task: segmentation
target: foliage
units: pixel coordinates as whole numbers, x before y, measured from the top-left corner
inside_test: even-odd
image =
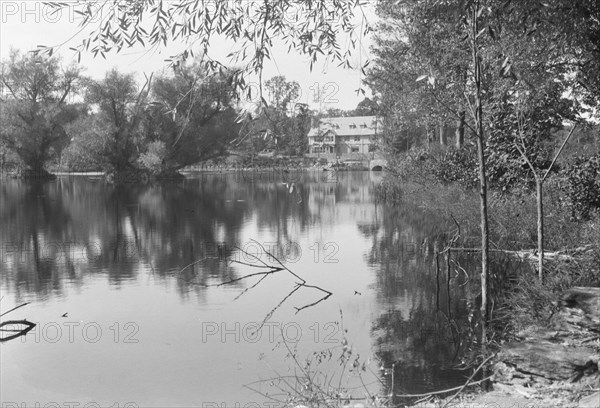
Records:
[[[483,76],[482,93],[484,128],[489,144],[485,152],[491,167],[491,180],[502,188],[513,188],[523,180],[531,181],[531,174],[517,148],[522,149],[535,168],[542,170],[548,165],[557,133],[566,119],[570,120],[596,106],[599,93],[593,94],[595,79],[592,74],[598,60],[599,20],[589,16],[600,16],[600,7],[593,1],[582,1],[576,5],[567,0],[555,0],[543,3],[486,0],[477,3],[481,5],[480,19],[481,29],[475,36],[481,50],[480,57]],[[386,144],[391,151],[407,150],[410,146],[431,144],[436,127],[456,121],[457,130],[461,125],[461,115],[466,114],[464,126],[473,131],[474,111],[471,51],[467,46],[469,33],[465,26],[465,9],[475,2],[446,1],[433,3],[423,1],[403,2],[401,7],[391,2],[382,0],[377,3],[377,12],[381,19],[375,39],[375,63],[366,80],[380,98],[381,109],[387,117],[386,125],[391,127]],[[567,14],[571,20],[565,21]]]
[[[413,181],[425,184],[446,184],[457,183],[466,188],[476,187],[478,179],[476,155],[473,148],[457,149],[453,147],[432,149],[422,147],[420,148],[414,148],[404,153],[397,155],[396,160],[390,164],[390,166],[395,175],[405,181]]]
[[[554,45],[561,58],[554,61],[554,65],[569,64],[574,94],[578,96],[581,103],[587,105],[592,110],[600,104],[600,78],[597,74],[600,70],[600,24],[600,3],[595,0],[582,0],[575,2],[568,0],[556,0],[544,4],[549,12],[549,25],[552,29],[551,36],[561,41]]]
[[[562,155],[559,158],[557,162],[560,167],[563,168],[573,161],[573,158],[582,155],[592,155],[600,153],[600,124],[587,124],[578,127],[574,132],[570,142],[566,145]],[[564,141],[567,131],[563,130],[556,138]]]
[[[288,154],[300,156],[304,154],[308,149],[308,134],[310,130],[311,122],[311,115],[308,106],[304,104],[296,104],[296,109],[288,125],[287,131],[289,136],[288,149],[287,147]]]
[[[284,75],[280,75],[271,78],[266,81],[264,85],[268,93],[270,105],[274,107],[279,112],[284,114],[288,113],[288,109],[293,108],[292,104],[297,101],[300,95],[300,85],[295,81],[287,81]]]
[[[357,23],[357,13],[362,11],[362,2],[358,0],[311,0],[264,2],[237,0],[222,2],[208,2],[204,0],[148,1],[106,3],[100,7],[91,7],[86,0],[78,0],[73,3],[47,2],[47,6],[58,12],[67,6],[81,16],[81,29],[90,32],[75,49],[77,54],[87,52],[104,57],[111,52],[119,52],[123,49],[139,44],[149,47],[172,47],[180,51],[169,58],[173,66],[177,66],[197,52],[206,73],[225,69],[223,63],[211,58],[211,47],[217,38],[228,40],[232,43],[233,50],[229,55],[230,63],[241,67],[233,76],[234,87],[250,90],[243,77],[245,73],[261,73],[265,60],[270,59],[274,40],[279,39],[289,48],[303,53],[310,59],[311,67],[321,55],[349,66],[349,57],[359,35],[368,33],[370,28],[362,12],[362,22]],[[339,33],[347,33],[350,39],[343,48],[340,44]],[[52,53],[55,49],[51,47],[39,47],[38,52]]]
[[[543,283],[536,279],[534,275],[526,272],[519,274],[511,280],[506,279],[503,290],[498,298],[498,310],[496,320],[502,331],[514,334],[533,325],[548,326],[552,327],[552,317],[557,311],[557,301],[566,289],[579,286],[590,287],[598,287],[600,283],[600,271],[598,267],[600,259],[600,249],[596,247],[592,252],[574,262],[558,262],[548,265],[552,272],[548,275]],[[596,239],[600,238],[596,233]]]
[[[445,184],[452,183],[458,183],[463,186],[469,188],[474,187],[478,184],[478,179],[476,153],[473,149],[462,149],[450,148],[445,151],[432,157],[433,161],[432,168],[432,173],[437,181]]]
[[[129,171],[135,168],[135,164],[144,141],[143,135],[141,131],[141,124],[143,109],[147,100],[149,83],[148,82],[139,90],[133,74],[123,74],[115,68],[107,72],[102,80],[98,81],[88,80],[85,99],[88,104],[97,107],[98,112],[94,114],[93,124],[96,125],[91,131],[102,143],[94,143],[92,153],[98,162],[102,163],[104,169],[111,172],[118,172]],[[75,139],[80,137],[76,134],[72,134]],[[89,117],[82,120],[88,121]]]
[[[244,123],[244,128],[241,138],[244,146],[254,154],[268,149],[287,155],[301,155],[307,150],[308,144],[307,134],[310,129],[310,112],[307,105],[294,102],[298,98],[300,90],[299,84],[294,81],[287,81],[284,76],[275,76],[264,83],[270,97],[271,106],[258,110],[256,117],[247,117]]]
[[[326,109],[315,112],[314,117],[317,119],[319,119],[327,117],[349,117],[354,116],[354,112],[351,110],[345,110],[338,108],[331,108],[331,107]]]
[[[156,141],[148,143],[147,149],[145,153],[141,154],[138,160],[141,168],[148,170],[151,174],[155,175],[159,175],[165,171],[163,164],[164,160],[167,155],[166,148],[164,142],[160,141]]]
[[[270,107],[259,112],[259,122],[264,131],[263,138],[267,137],[268,141],[267,146],[277,151],[289,154],[303,153],[303,150],[296,153],[296,148],[303,137],[301,129],[294,129],[296,122],[296,106],[300,107],[300,115],[306,115],[308,108],[304,105],[295,103],[300,94],[300,85],[295,81],[287,81],[284,76],[275,76],[265,82],[265,88],[268,90]]]
[[[77,119],[66,127],[67,134],[71,136],[71,142],[64,152],[64,163],[71,171],[97,171],[103,169],[106,163],[102,154],[105,144],[109,142],[110,126],[101,115],[93,114],[86,114]]]
[[[145,110],[142,125],[144,136],[152,152],[148,151],[144,160],[139,163],[149,164],[150,155],[154,157],[151,161],[160,160],[152,165],[152,172],[163,172],[175,171],[191,164],[224,154],[226,147],[237,135],[238,127],[235,123],[236,112],[233,107],[235,99],[230,72],[225,72],[221,75],[206,73],[198,63],[179,66],[172,73],[159,75],[154,81],[150,98],[151,102]],[[159,156],[156,147],[161,146]]]
[[[567,178],[566,185],[566,190],[568,194],[573,216],[578,218],[589,219],[593,211],[600,210],[600,154],[596,154],[590,157],[577,157],[571,165],[564,172]]]
[[[371,50],[375,55],[375,65],[369,70],[367,81],[380,100],[380,113],[386,117],[386,127],[393,130],[390,136],[400,139],[391,139],[389,145],[406,150],[412,146],[432,143],[435,131],[448,126],[454,116],[464,110],[464,94],[466,90],[466,75],[470,59],[470,54],[467,45],[462,39],[464,34],[461,29],[460,18],[462,11],[457,3],[449,2],[434,5],[423,2],[404,2],[401,8],[389,1],[378,1],[377,12],[381,19],[375,39],[376,46]],[[427,77],[428,87],[423,87],[423,80]]]
[[[353,112],[353,116],[374,116],[379,115],[379,109],[378,98],[374,97],[373,99],[367,97],[360,101],[357,106]]]
[[[575,120],[577,110],[582,111],[572,98],[565,95],[573,89],[573,83],[568,79],[574,68],[564,59],[563,50],[557,46],[563,44],[566,39],[553,37],[556,28],[551,23],[555,11],[544,5],[515,5],[510,13],[500,8],[490,15],[490,28],[494,34],[490,39],[490,47],[504,58],[499,69],[490,70],[493,92],[488,101],[489,117],[489,139],[487,155],[489,159],[491,181],[503,189],[512,188],[520,184],[532,185],[535,176],[545,172],[550,166],[555,149],[552,142],[563,142],[555,137],[567,120]],[[528,33],[523,36],[523,28]]]
[[[68,103],[67,98],[77,91],[80,83],[80,73],[77,67],[62,68],[58,59],[31,55],[24,55],[12,49],[9,59],[3,63],[1,78],[2,84],[8,91],[7,98],[0,101],[2,120],[2,144],[17,154],[28,167],[40,171],[53,153],[59,154],[69,141],[64,127],[78,117],[82,111],[82,106]]]

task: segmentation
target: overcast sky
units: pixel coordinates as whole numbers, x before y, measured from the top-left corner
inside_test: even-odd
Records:
[[[69,8],[59,15],[51,15],[49,8],[38,1],[16,1],[0,0],[0,55],[3,60],[7,58],[12,47],[21,50],[33,50],[39,45],[51,46],[65,43],[58,51],[66,64],[74,60],[74,53],[68,49],[80,43],[89,29],[73,37],[78,31],[78,17]],[[315,65],[311,73],[307,58],[296,54],[288,54],[286,47],[276,46],[273,55],[273,61],[267,62],[262,78],[267,79],[275,75],[285,75],[287,79],[297,81],[301,87],[300,102],[309,103],[313,109],[320,105],[314,101],[317,87],[325,92],[326,97],[321,105],[323,109],[331,108],[354,109],[363,96],[356,93],[361,84],[360,73],[356,70],[342,69],[333,64],[325,65],[323,61]],[[85,74],[99,79],[109,69],[116,66],[123,72],[151,73],[166,68],[167,64],[164,60],[174,52],[168,49],[152,53],[140,48],[124,49],[119,55],[111,54],[105,60],[100,57],[94,58],[90,55],[82,55],[81,65],[85,68]],[[355,64],[361,58],[364,62],[369,56],[370,39],[366,38],[355,52]],[[212,51],[218,57],[227,55],[231,50],[231,45],[223,41],[215,41]]]

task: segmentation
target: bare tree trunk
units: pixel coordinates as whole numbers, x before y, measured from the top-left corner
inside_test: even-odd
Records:
[[[439,125],[439,141],[440,145],[444,146],[447,145],[447,141],[445,135],[444,129],[444,125],[445,124],[441,123]]]
[[[463,147],[464,143],[465,120],[465,111],[463,110],[459,112],[459,118],[457,121],[457,126],[455,132],[455,145],[457,149],[461,149]]]
[[[544,237],[543,204],[543,178],[536,176],[537,209],[537,229],[538,251],[538,274],[540,282],[542,281],[543,277],[544,249]]]
[[[471,34],[472,55],[474,71],[475,95],[475,122],[476,127],[479,168],[480,196],[481,234],[481,264],[482,268],[481,273],[481,308],[480,308],[482,327],[482,344],[486,344],[487,302],[487,287],[489,243],[488,207],[487,202],[487,184],[485,154],[485,141],[483,127],[483,114],[481,96],[481,83],[482,79],[481,66],[478,50],[477,37],[479,31],[478,18],[478,14],[480,6],[479,2],[476,2],[472,9]]]
[[[533,174],[536,182],[537,220],[538,260],[538,278],[541,283],[543,279],[544,249],[543,200],[543,185],[554,165],[573,133],[577,125],[574,125],[560,147],[550,165],[543,176],[538,173],[526,154],[525,145],[521,147],[515,141],[515,146],[529,167]],[[523,138],[522,133],[520,138]]]
[[[433,140],[433,135],[431,134],[429,124],[426,124],[425,127],[426,136],[427,140],[427,145],[429,148],[432,144]]]

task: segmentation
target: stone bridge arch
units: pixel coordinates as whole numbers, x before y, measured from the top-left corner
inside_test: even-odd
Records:
[[[376,159],[369,161],[369,170],[374,171],[382,171],[387,165],[387,161],[383,159]]]

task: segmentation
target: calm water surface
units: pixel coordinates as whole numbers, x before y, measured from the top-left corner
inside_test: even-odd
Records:
[[[333,376],[342,373],[341,385],[360,398],[365,395],[363,381],[372,392],[418,393],[462,384],[466,373],[456,368],[461,341],[455,328],[467,315],[468,294],[461,276],[436,276],[435,250],[448,228],[436,214],[385,205],[375,199],[375,188],[382,174],[359,172],[351,173],[258,174],[196,175],[176,183],[116,187],[94,178],[64,177],[43,184],[3,179],[0,187],[1,309],[5,311],[24,302],[32,303],[1,318],[28,319],[39,324],[26,337],[1,344],[1,399],[3,403],[40,404],[96,403],[103,406],[133,404],[142,407],[261,403],[268,400],[245,385],[275,396],[281,384],[263,381],[280,376],[292,380],[300,372],[288,352],[292,350],[302,364],[308,357],[316,369]],[[294,275],[285,271],[239,279],[246,275],[267,271],[261,264],[277,264],[265,252],[274,254]],[[296,312],[322,298],[324,293],[313,287],[297,287],[299,279],[333,293],[329,298]],[[332,349],[332,359],[318,364],[314,352]],[[344,366],[339,359],[344,351],[349,363]]]

